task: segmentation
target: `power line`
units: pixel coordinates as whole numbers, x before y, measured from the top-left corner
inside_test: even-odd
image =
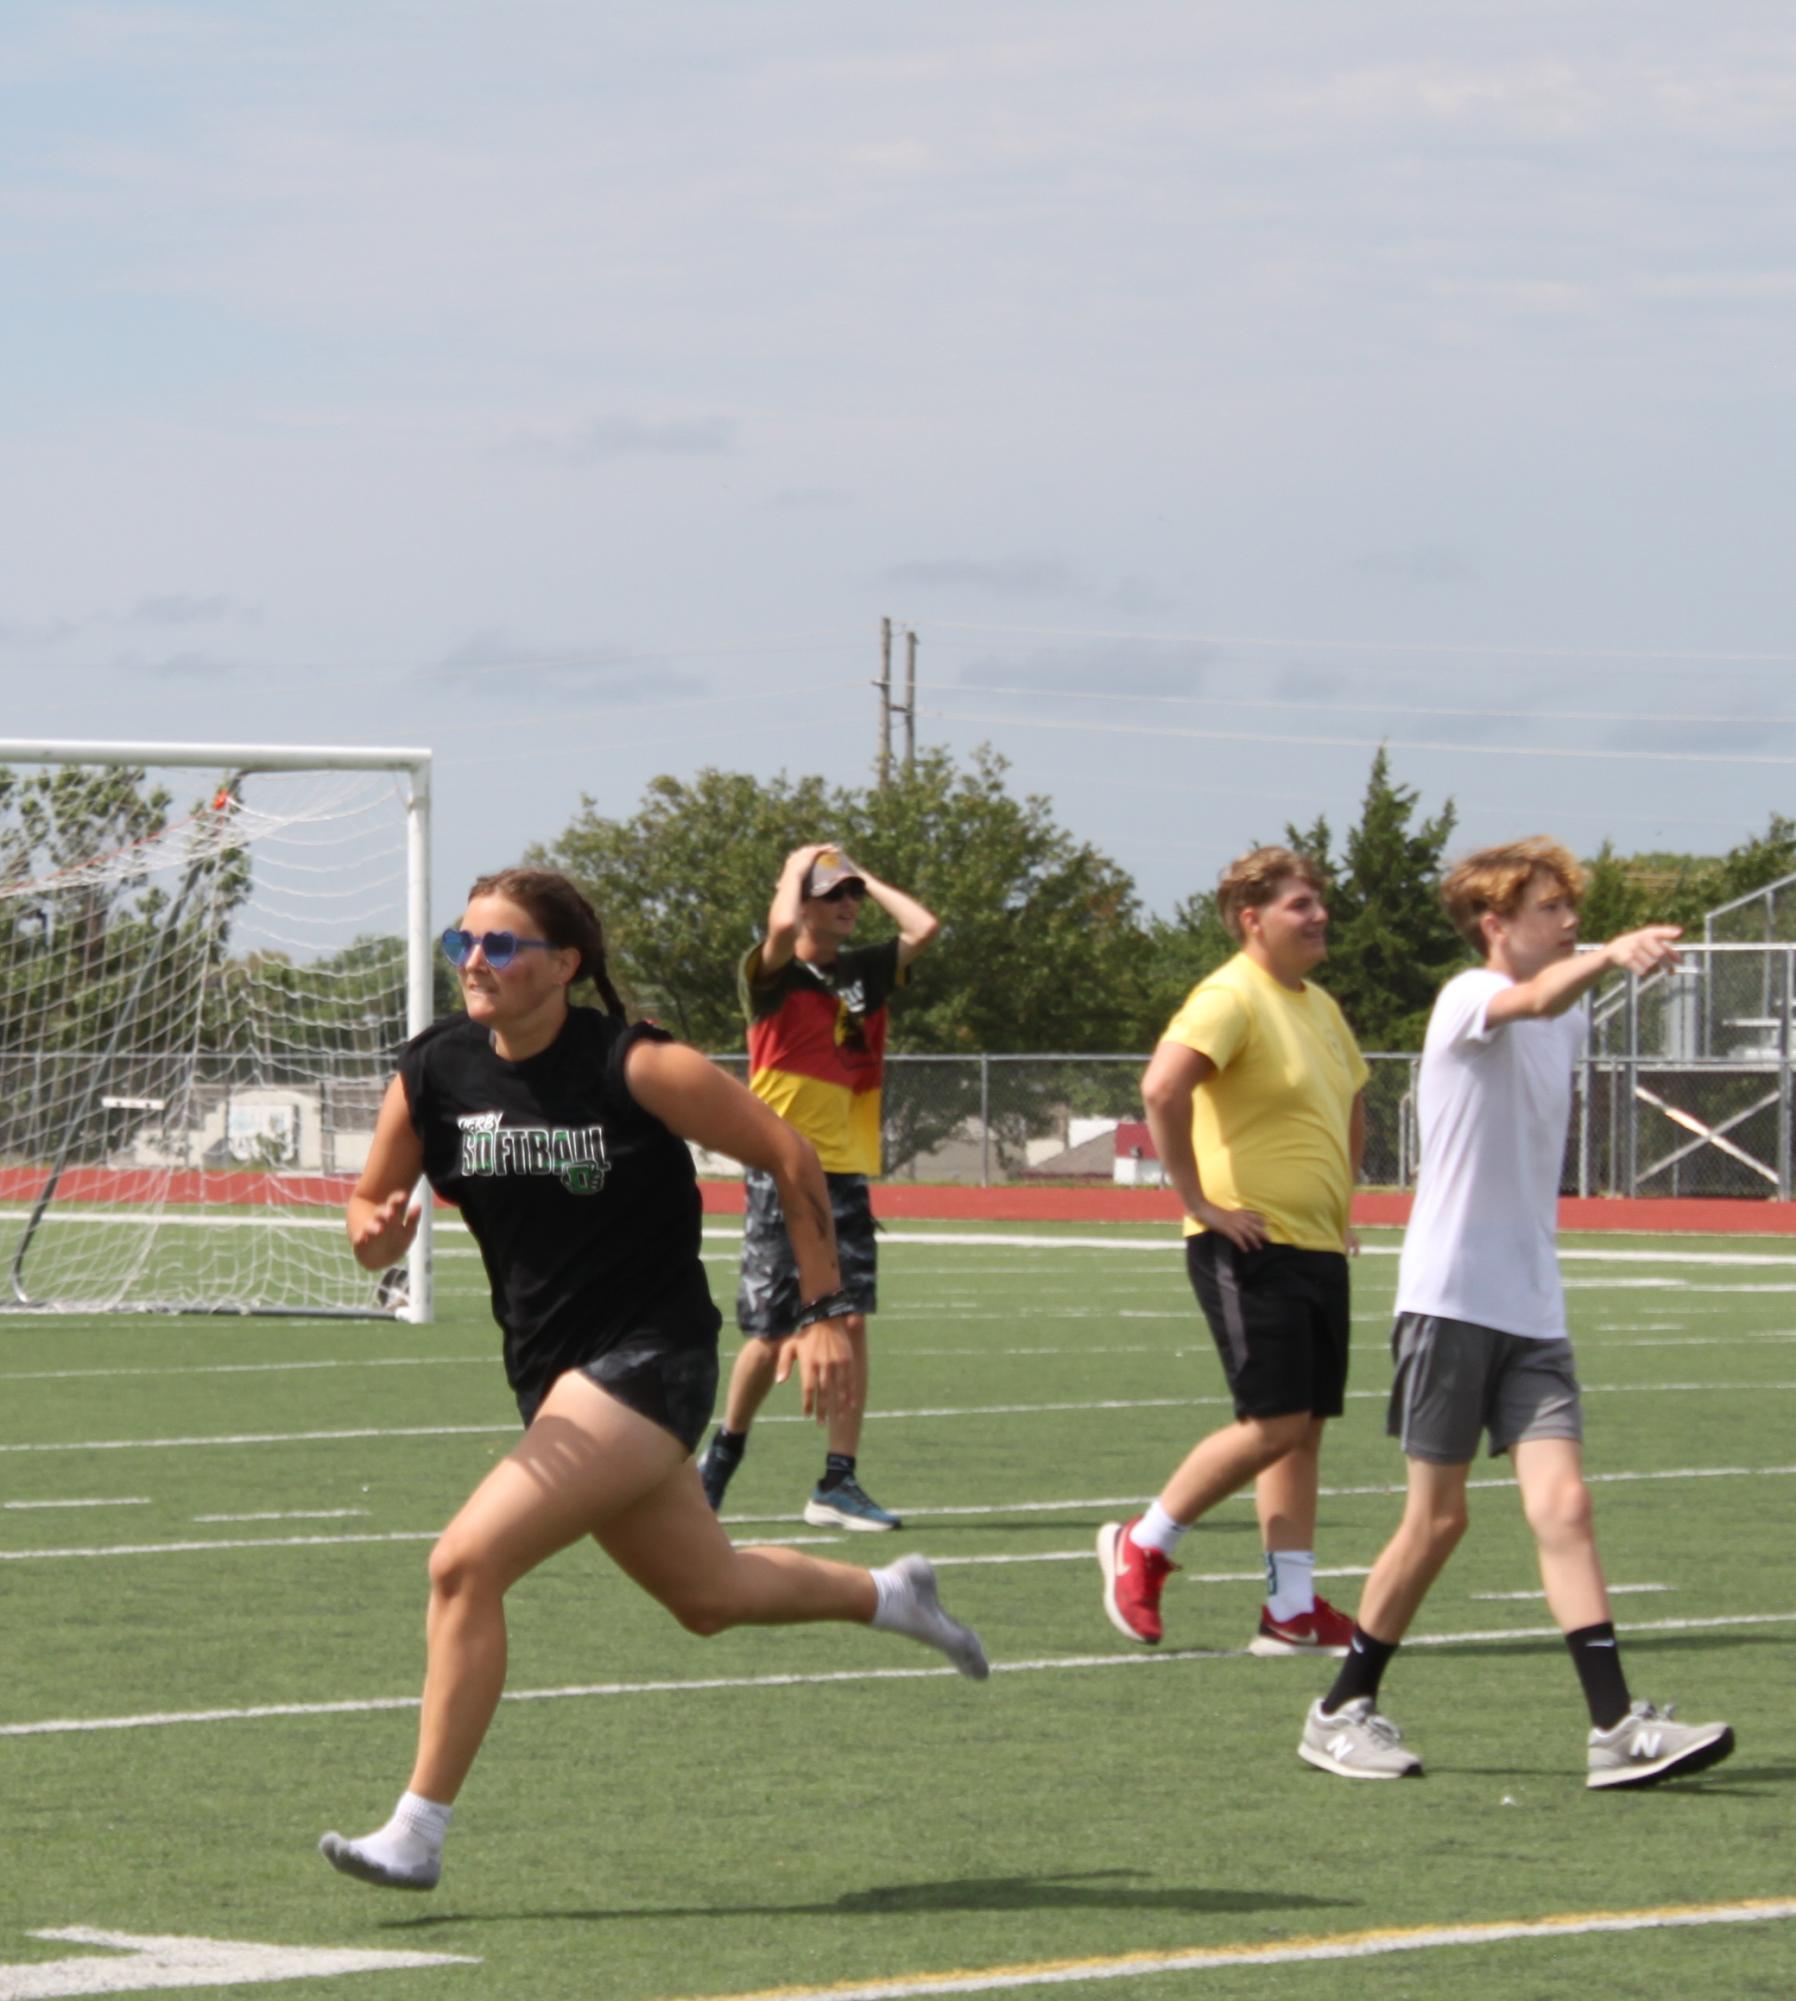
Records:
[[[1288,651],[1298,653],[1328,652],[1417,656],[1455,656],[1553,660],[1609,660],[1617,662],[1796,664],[1796,652],[1519,646],[1506,644],[1410,642],[1310,639],[1205,633],[1171,633],[990,624],[943,620],[932,622],[942,630],[1055,639],[1092,639]]]
[[[1631,711],[1613,712],[1545,711],[1533,709],[1452,707],[1397,703],[1345,703],[1306,699],[1134,693],[1117,689],[1097,690],[934,682],[921,684],[927,692],[942,695],[965,693],[1007,696],[1031,700],[1061,699],[1079,701],[1151,703],[1235,709],[1265,709],[1358,714],[1392,714],[1452,718],[1521,720],[1547,722],[1647,723],[1673,725],[1711,725],[1719,721],[1739,725],[1774,726],[1796,723],[1796,715],[1678,714]]]
[[[1796,767],[1796,755],[1588,749],[1552,746],[1501,745],[1373,738],[1367,739],[1282,732],[1230,732],[1169,725],[1155,726],[925,710],[932,719],[951,722],[969,722],[1054,731],[1290,746],[1351,748],[1376,751],[1380,749],[1550,759]]]

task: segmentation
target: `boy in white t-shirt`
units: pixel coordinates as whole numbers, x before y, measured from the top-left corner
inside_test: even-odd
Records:
[[[1466,1528],[1466,1480],[1483,1432],[1493,1453],[1510,1453],[1552,1614],[1565,1635],[1589,1707],[1588,1786],[1633,1788],[1705,1768],[1731,1753],[1734,1733],[1726,1723],[1687,1725],[1630,1696],[1623,1674],[1581,1466],[1581,1412],[1555,1250],[1556,1208],[1575,1068],[1588,1025],[1572,1005],[1612,969],[1644,974],[1676,964],[1677,926],[1647,926],[1580,956],[1576,951],[1582,872],[1562,847],[1539,837],[1474,854],[1451,872],[1442,889],[1452,921],[1485,960],[1447,983],[1430,1017],[1417,1086],[1422,1149],[1417,1194],[1401,1257],[1393,1345],[1397,1365],[1386,1427],[1409,1456],[1405,1518],[1367,1577],[1347,1657],[1329,1694],[1310,1708],[1298,1752],[1308,1763],[1349,1778],[1418,1776],[1422,1763],[1375,1705],[1383,1671]]]

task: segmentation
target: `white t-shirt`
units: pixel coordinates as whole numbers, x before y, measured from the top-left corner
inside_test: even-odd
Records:
[[[1489,1027],[1485,1018],[1492,996],[1515,983],[1507,975],[1482,967],[1456,976],[1441,991],[1430,1018],[1419,1072],[1418,1099],[1421,1151],[1417,1193],[1401,1254],[1396,1310],[1460,1319],[1527,1337],[1566,1337],[1563,1291],[1555,1251],[1557,1202],[1572,1095],[1572,1078],[1588,1029],[1583,1011]]]

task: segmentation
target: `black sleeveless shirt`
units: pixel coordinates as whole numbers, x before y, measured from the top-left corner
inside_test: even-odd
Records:
[[[674,1349],[714,1345],[720,1321],[700,1259],[701,1205],[692,1158],[686,1143],[635,1102],[624,1083],[624,1056],[640,1039],[671,1040],[665,1030],[576,1007],[549,1048],[517,1064],[499,1057],[486,1030],[463,1015],[439,1021],[405,1046],[398,1068],[432,1188],[459,1208],[481,1251],[504,1344],[506,1374],[527,1422],[556,1378],[627,1340],[656,1340]]]

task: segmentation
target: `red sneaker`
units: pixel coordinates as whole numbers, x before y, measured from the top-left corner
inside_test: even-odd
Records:
[[[1325,1654],[1344,1658],[1351,1639],[1354,1621],[1318,1595],[1311,1612],[1276,1621],[1266,1607],[1262,1608],[1258,1632],[1248,1651],[1263,1658],[1302,1654]]]
[[[1159,1608],[1165,1578],[1179,1567],[1160,1551],[1139,1546],[1129,1538],[1134,1521],[1124,1524],[1105,1524],[1098,1533],[1097,1552],[1104,1576],[1104,1605],[1107,1616],[1123,1635],[1152,1646],[1164,1637]]]

